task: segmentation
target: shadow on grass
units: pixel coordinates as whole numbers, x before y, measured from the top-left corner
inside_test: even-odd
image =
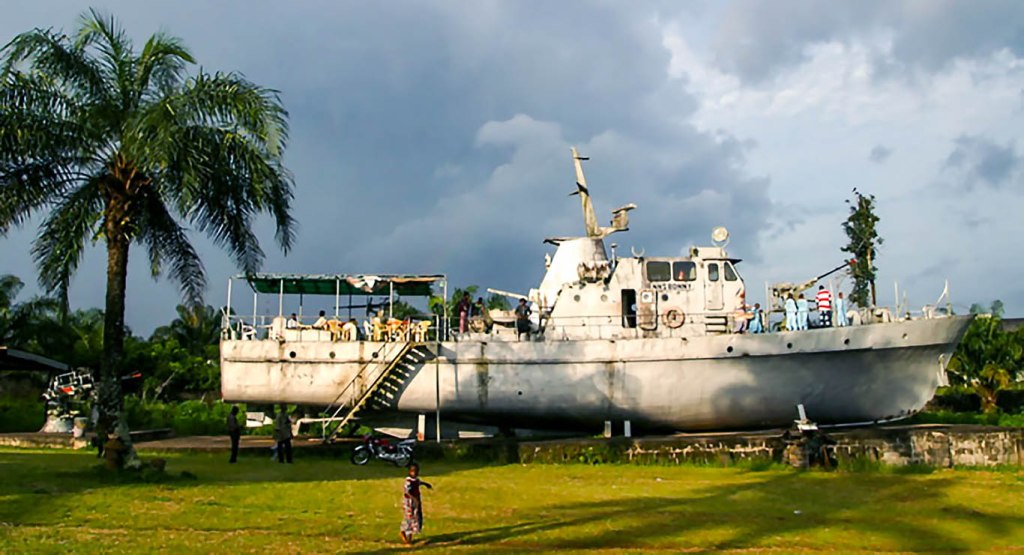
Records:
[[[238,464],[228,464],[226,453],[206,454],[141,454],[144,463],[159,457],[167,461],[165,473],[158,473],[151,470],[114,472],[107,470],[93,452],[62,450],[0,450],[0,523],[19,524],[45,522],[66,499],[80,492],[105,488],[119,488],[127,491],[140,486],[157,485],[170,488],[185,488],[214,485],[237,485],[251,483],[291,483],[402,479],[407,471],[391,464],[373,461],[364,466],[353,465],[346,457],[301,457],[297,453],[294,464],[280,464],[265,455],[240,456]],[[422,464],[434,476],[485,466],[468,462],[437,464],[427,462]]]
[[[727,529],[726,538],[699,545],[698,550],[741,550],[766,546],[764,540],[791,534],[828,528],[849,533],[885,536],[894,542],[899,550],[918,551],[961,551],[976,548],[947,528],[919,523],[947,520],[976,527],[991,537],[999,537],[1020,526],[1015,518],[945,503],[945,492],[954,481],[949,478],[928,480],[927,487],[897,475],[834,475],[830,480],[816,480],[794,472],[765,478],[752,483],[704,487],[692,497],[680,498],[642,496],[593,502],[549,505],[537,513],[551,516],[505,526],[498,526],[432,536],[417,547],[437,549],[491,545],[497,544],[504,548],[578,550],[602,548],[641,549],[646,546],[662,547],[673,538],[700,534],[712,529]],[[896,513],[881,526],[878,519],[852,513],[866,508],[890,509],[912,499],[918,507],[924,502],[934,508],[910,515]],[[814,489],[812,496],[830,496],[840,490],[846,507],[838,511],[815,510],[814,502],[808,503],[807,489]],[[750,500],[763,507],[766,502],[775,504],[772,514],[749,515],[740,508],[734,514],[727,509],[745,501]],[[405,551],[409,548],[395,547],[363,552],[367,555]],[[571,528],[581,528],[576,534],[558,534]],[[793,499],[797,490],[803,490],[802,499]],[[805,510],[795,514],[793,506],[804,506]]]

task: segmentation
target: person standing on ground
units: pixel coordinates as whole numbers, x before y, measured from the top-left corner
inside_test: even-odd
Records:
[[[526,299],[520,299],[518,305],[515,310],[517,338],[520,338],[525,333],[529,339],[530,329],[530,325],[529,318],[532,312],[527,303]]]
[[[292,444],[292,423],[288,413],[286,404],[280,404],[280,411],[275,418],[274,437],[277,444],[277,458],[279,463],[293,463]]]
[[[793,331],[797,330],[797,307],[792,293],[789,293],[785,301],[785,310],[786,318],[785,323],[787,331]]]
[[[846,303],[844,298],[844,294],[840,292],[835,300],[836,324],[837,327],[845,327],[848,325],[848,321],[846,313]]]
[[[833,310],[832,304],[833,300],[832,293],[821,284],[816,295],[816,300],[819,317],[819,325],[822,327],[831,327]]]
[[[412,545],[413,536],[422,532],[423,522],[423,514],[420,487],[422,486],[432,490],[432,485],[419,479],[419,464],[415,462],[409,465],[408,474],[404,486],[403,504],[404,516],[400,529],[400,535],[403,542],[407,545]]]
[[[803,294],[800,294],[796,300],[797,318],[797,330],[808,330],[809,310],[809,305]]]
[[[227,429],[231,445],[231,453],[229,463],[236,463],[239,449],[241,430],[237,417],[239,410],[237,406],[232,406],[231,410],[227,418]]]

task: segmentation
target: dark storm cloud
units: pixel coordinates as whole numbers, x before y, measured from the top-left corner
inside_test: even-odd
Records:
[[[884,163],[893,154],[893,150],[883,145],[877,145],[872,148],[869,154],[869,161],[879,164]]]
[[[988,138],[968,135],[962,135],[954,140],[954,147],[946,159],[944,167],[958,172],[962,177],[962,186],[969,188],[980,183],[997,189],[1015,181],[1015,177],[1021,164],[1021,156],[1017,154],[1014,143],[1000,145]]]
[[[672,255],[692,242],[704,242],[712,226],[727,224],[742,241],[742,255],[757,258],[756,233],[764,227],[769,209],[766,179],[749,179],[744,172],[746,145],[725,133],[703,134],[685,122],[698,103],[666,74],[669,60],[655,11],[631,4],[592,4],[586,8],[551,2],[402,4],[402,8],[354,3],[262,3],[240,2],[153,4],[107,2],[97,6],[117,15],[139,40],[160,28],[183,38],[207,70],[239,70],[255,82],[279,89],[291,115],[291,144],[286,158],[298,185],[294,211],[301,228],[293,252],[286,258],[270,246],[271,230],[267,222],[258,230],[268,252],[266,270],[302,272],[446,272],[456,284],[475,283],[521,291],[535,285],[540,275],[544,236],[578,234],[582,228],[577,197],[567,198],[574,181],[568,147],[574,143],[595,159],[588,168],[602,220],[617,205],[636,201],[633,230],[615,240]],[[154,289],[138,259],[129,276],[128,322],[143,332],[172,316],[175,293],[166,282]],[[0,25],[4,39],[34,26],[71,28],[80,7],[35,4]],[[75,281],[72,301],[81,307],[101,304],[103,287],[102,256],[90,255]],[[210,274],[210,303],[222,304],[224,278],[233,271],[225,256],[200,238],[200,249]],[[0,246],[3,255],[15,251],[24,261],[25,242],[8,238]]]
[[[891,59],[878,61],[885,71],[891,73],[893,64],[932,71],[940,69],[958,57],[983,56],[1004,48],[1018,55],[1024,53],[1024,4],[1014,0],[982,0],[969,2],[952,0],[917,1],[913,0],[863,0],[852,2],[807,2],[798,0],[750,1],[729,3],[716,39],[715,58],[720,66],[748,81],[759,81],[769,78],[782,68],[802,62],[807,57],[807,47],[813,43],[833,41],[847,42],[879,33],[891,33],[892,42]]]

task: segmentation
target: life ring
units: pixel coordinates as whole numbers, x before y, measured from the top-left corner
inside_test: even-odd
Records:
[[[669,308],[663,314],[663,321],[666,326],[673,329],[681,327],[685,321],[685,315],[682,310],[675,308]]]

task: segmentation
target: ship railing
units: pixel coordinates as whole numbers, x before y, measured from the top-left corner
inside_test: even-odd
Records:
[[[222,314],[222,327],[221,336],[222,340],[330,342],[369,341],[404,341],[431,342],[441,340],[446,336],[445,318],[432,314],[421,314],[402,320],[374,323],[372,319],[356,319],[357,335],[351,339],[339,331],[340,325],[345,323],[347,319],[334,319],[337,323],[331,325],[336,329],[314,329],[308,324],[303,324],[298,328],[286,328],[287,320],[276,314],[266,314],[232,315]]]

